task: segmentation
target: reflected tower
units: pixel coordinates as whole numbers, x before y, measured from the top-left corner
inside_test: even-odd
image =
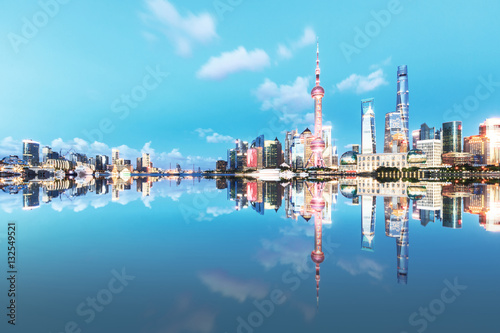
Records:
[[[396,241],[397,247],[397,278],[399,284],[407,284],[408,274],[409,249],[409,229],[408,231],[409,223],[408,218],[406,218],[402,221],[401,232],[399,237]]]
[[[409,235],[408,230],[409,216],[408,197],[384,197],[385,224],[386,236],[396,238],[397,252],[397,279],[399,284],[407,284],[409,255]]]
[[[361,200],[362,200],[361,210],[362,214],[362,238],[361,243],[362,250],[373,251],[373,243],[375,234],[376,198],[375,196],[363,196]]]
[[[315,278],[316,282],[317,298],[317,306],[319,306],[319,293],[320,271],[320,265],[324,260],[325,256],[322,250],[322,212],[325,207],[325,201],[323,195],[324,183],[315,183],[308,189],[313,197],[311,200],[311,209],[313,210],[315,219],[315,244],[314,251],[312,251],[311,256],[312,261],[316,264],[316,271]]]

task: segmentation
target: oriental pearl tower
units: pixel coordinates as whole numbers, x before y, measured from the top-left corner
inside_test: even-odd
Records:
[[[311,254],[311,259],[316,265],[316,273],[315,277],[316,281],[317,299],[317,306],[319,306],[319,293],[320,271],[320,264],[324,261],[325,257],[322,248],[322,211],[325,207],[325,201],[323,195],[324,183],[315,183],[309,187],[309,191],[310,191],[313,197],[310,204],[312,209],[314,213],[315,221],[315,245],[314,249]]]
[[[325,143],[322,139],[322,99],[325,93],[323,87],[320,86],[320,78],[319,55],[319,42],[317,42],[317,57],[315,75],[316,73],[316,83],[315,87],[311,90],[311,96],[315,102],[315,122],[314,135],[315,137],[311,144],[312,155],[310,159],[314,156],[314,160],[313,162],[315,167],[323,167],[324,163],[322,155],[325,148]]]

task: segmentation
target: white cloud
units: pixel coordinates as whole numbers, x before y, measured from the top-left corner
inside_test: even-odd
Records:
[[[136,149],[130,147],[126,145],[119,145],[121,146],[113,147],[119,150],[120,156],[118,157],[125,159],[131,160],[131,161],[136,159],[137,157],[141,156],[141,152]]]
[[[213,130],[211,129],[205,129],[199,128],[194,131],[197,132],[199,136],[200,137],[204,138],[208,134],[213,132]]]
[[[233,137],[219,134],[218,133],[214,133],[206,137],[207,142],[210,143],[219,143],[234,142],[235,140]]]
[[[248,52],[242,45],[233,51],[229,52],[224,52],[218,57],[211,57],[206,64],[203,65],[197,74],[198,77],[204,79],[219,80],[224,78],[228,75],[242,71],[258,71],[270,65],[270,59],[266,52],[260,49],[256,49]]]
[[[309,80],[304,77],[298,77],[292,84],[285,84],[279,85],[272,81],[267,79],[259,86],[255,92],[256,97],[261,103],[261,109],[265,111],[270,110],[274,110],[280,112],[280,120],[286,123],[291,123],[292,125],[307,124],[311,117],[303,114],[305,110],[313,110],[313,101],[309,92]]]
[[[200,138],[206,138],[206,142],[211,143],[218,143],[233,142],[236,140],[232,137],[227,135],[223,135],[215,132],[211,129],[205,129],[199,128],[194,131],[199,135]]]
[[[52,147],[53,151],[58,151],[62,150],[62,153],[65,154],[72,149],[75,153],[76,152],[86,153],[88,151],[89,147],[88,143],[84,140],[79,138],[75,138],[72,140],[65,142],[62,138],[58,138],[58,139],[53,140],[50,145]]]
[[[279,264],[284,265],[291,265],[296,272],[301,272],[307,270],[307,263],[310,259],[309,255],[311,250],[311,241],[299,236],[287,235],[273,240],[265,239],[261,239],[262,249],[257,252],[257,259],[260,263],[263,266],[267,269],[271,269]]]
[[[152,148],[151,145],[152,142],[150,141],[146,143],[141,150],[141,153],[146,153],[151,155],[151,156],[155,155],[155,149]]]
[[[265,284],[259,281],[251,280],[245,280],[233,277],[224,272],[218,271],[206,271],[199,274],[200,280],[213,292],[221,293],[223,296],[235,299],[240,302],[244,302],[247,298],[258,299],[262,299],[266,297],[268,292],[269,287]]]
[[[298,41],[292,44],[294,49],[302,48],[313,44],[316,42],[316,35],[315,31],[311,28],[310,27],[306,27],[302,36]]]
[[[182,159],[183,157],[178,148],[173,148],[171,152],[166,154],[166,155],[168,158],[177,159]]]
[[[206,209],[206,213],[216,217],[224,215],[230,214],[236,211],[235,207],[222,207],[224,208],[218,207],[209,207]]]
[[[196,156],[184,156],[177,147],[167,152],[158,152],[154,149],[151,141],[145,143],[140,150],[124,145],[113,147],[119,150],[121,158],[128,159],[135,165],[135,161],[137,157],[141,157],[143,153],[149,153],[154,166],[162,168],[167,168],[171,162],[179,164],[186,167],[194,164],[201,167],[202,169],[213,168],[216,159],[210,157]],[[101,154],[111,156],[111,147],[104,143],[96,141],[91,144],[81,138],[76,138],[66,141],[61,138],[57,138],[48,145],[56,152],[61,151],[64,156],[69,157],[70,152],[85,154],[89,157],[94,157]],[[0,140],[0,159],[11,154],[22,156],[22,142],[14,139],[10,136]],[[215,134],[207,138],[207,142],[230,142],[235,140],[230,137],[214,133]]]
[[[360,94],[372,91],[381,86],[389,84],[385,79],[384,73],[382,69],[378,69],[367,76],[357,75],[359,74],[353,74],[336,85],[337,89],[342,92],[349,91],[354,91],[358,94]]]
[[[111,150],[107,144],[99,142],[96,141],[90,145],[90,149],[94,154],[95,155],[109,155],[111,151]]]
[[[293,57],[293,52],[310,45],[314,44],[316,41],[316,34],[314,30],[310,27],[306,27],[304,30],[303,35],[297,40],[290,42],[288,46],[281,43],[278,46],[277,52],[279,57],[283,59],[289,59]]]
[[[377,64],[372,65],[370,66],[370,70],[376,70],[386,66],[389,66],[391,64],[392,60],[392,56],[390,56],[381,62]]]
[[[337,264],[337,265],[342,268],[350,274],[356,276],[362,274],[367,274],[378,280],[383,280],[383,275],[384,267],[373,260],[357,256],[355,260],[348,260],[340,259]]]
[[[13,155],[17,155],[17,156],[22,158],[22,142],[18,140],[16,140],[12,137],[6,137],[0,141],[0,159],[6,156]]]
[[[279,56],[284,59],[288,59],[292,58],[293,55],[291,50],[287,47],[282,44],[280,44],[278,45],[278,49],[277,51]]]
[[[178,54],[182,56],[187,56],[191,55],[194,42],[204,43],[208,43],[217,37],[216,28],[216,21],[210,14],[206,12],[195,15],[189,12],[186,15],[182,16],[172,3],[167,0],[147,0],[146,4],[149,11],[144,17],[145,21],[152,24],[166,36],[170,41],[174,43]],[[153,35],[149,33],[142,33],[147,40],[154,40]]]

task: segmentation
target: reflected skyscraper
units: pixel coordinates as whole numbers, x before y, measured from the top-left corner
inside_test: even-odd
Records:
[[[409,210],[409,199],[406,197],[384,197],[384,203],[385,223],[386,235],[389,237],[396,238],[397,252],[397,277],[398,283],[405,284],[407,283],[408,273],[409,251],[409,236],[408,232]]]
[[[404,138],[402,145],[406,147],[404,151],[409,151],[410,142],[409,137],[409,95],[408,74],[407,65],[402,65],[398,67],[397,76],[397,106],[396,110],[400,115],[401,119],[402,127],[401,127]]]
[[[408,276],[409,249],[409,222],[407,217],[402,222],[401,230],[399,238],[398,237],[396,241],[397,245],[397,277],[398,283],[403,284],[407,284]]]
[[[453,197],[443,196],[443,226],[449,228],[456,229],[460,229],[462,226],[462,198],[458,197]]]
[[[362,135],[361,142],[361,154],[372,154],[376,153],[376,132],[375,123],[374,102],[374,98],[369,99],[365,99],[361,101],[361,115],[362,119],[361,126],[361,131]]]
[[[40,207],[39,196],[40,191],[40,187],[39,183],[35,182],[30,182],[27,186],[23,191],[23,209],[25,210],[29,210],[33,209],[38,208]]]
[[[361,246],[363,250],[372,251],[374,250],[375,225],[376,211],[376,196],[362,196],[362,203],[361,207],[362,217],[362,235]]]

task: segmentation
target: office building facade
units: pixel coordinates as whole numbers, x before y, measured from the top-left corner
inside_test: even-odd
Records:
[[[442,137],[443,143],[443,153],[458,153],[462,152],[462,121],[453,121],[449,122],[443,123],[443,130],[442,134],[443,138]]]
[[[35,166],[39,165],[40,161],[39,158],[39,150],[40,144],[37,142],[30,140],[23,140],[23,160],[27,162],[29,166]]]
[[[361,141],[361,154],[372,154],[376,153],[376,137],[375,120],[374,103],[374,99],[373,98],[369,99],[365,99],[361,101],[361,135],[362,133]]]

